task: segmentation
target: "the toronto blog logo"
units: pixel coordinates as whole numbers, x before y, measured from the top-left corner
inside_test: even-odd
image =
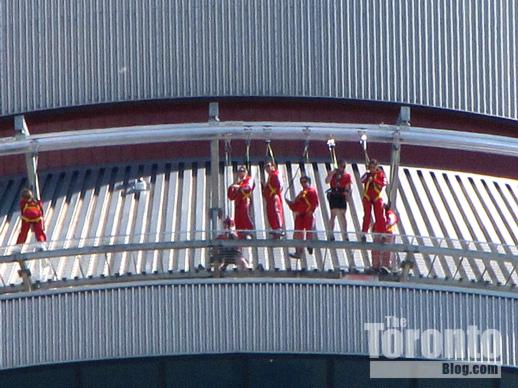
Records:
[[[365,323],[364,328],[367,332],[368,337],[369,357],[374,358],[385,357],[390,359],[401,358],[408,358],[445,359],[482,360],[489,362],[500,363],[502,347],[502,337],[500,332],[495,329],[480,330],[476,325],[469,325],[466,330],[457,328],[445,329],[428,329],[424,330],[408,328],[408,322],[405,317],[385,316],[385,322],[371,323]]]

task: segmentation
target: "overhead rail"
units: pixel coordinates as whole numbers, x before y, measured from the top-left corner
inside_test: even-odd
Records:
[[[211,121],[203,123],[175,124],[168,124],[57,132],[27,136],[23,138],[8,137],[0,139],[0,156],[93,147],[129,145],[165,142],[223,140],[227,138],[245,140],[298,140],[302,139],[326,141],[332,138],[336,141],[359,141],[362,134],[367,134],[370,142],[393,144],[394,134],[397,130],[399,145],[409,145],[453,149],[518,157],[518,138],[507,137],[477,133],[397,125],[375,124],[348,124],[301,122],[224,122]]]

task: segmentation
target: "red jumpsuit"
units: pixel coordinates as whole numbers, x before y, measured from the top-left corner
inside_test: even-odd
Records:
[[[26,241],[29,229],[34,231],[37,241],[42,242],[46,241],[46,236],[44,232],[43,215],[43,209],[42,202],[34,199],[22,199],[20,202],[21,217],[22,221],[21,228],[17,241],[17,244],[22,244]]]
[[[366,233],[369,229],[371,221],[371,209],[374,208],[375,222],[381,225],[385,225],[384,214],[384,207],[383,200],[381,196],[381,192],[386,183],[386,179],[384,173],[380,168],[374,173],[367,172],[362,176],[361,181],[364,185],[364,190],[362,199],[364,211],[363,223],[362,228],[362,232]]]
[[[391,210],[385,211],[384,222],[382,223],[375,223],[374,225],[373,232],[378,234],[374,237],[374,242],[379,243],[394,243],[394,234],[395,227],[398,221],[398,218],[395,212]],[[393,252],[387,251],[381,251],[383,252],[372,250],[372,264],[373,268],[378,269],[380,268],[380,265],[385,267],[390,268],[392,264]]]
[[[240,238],[245,238],[247,234],[240,231],[254,230],[254,226],[249,213],[252,192],[254,187],[251,183],[251,176],[247,176],[236,185],[233,185],[228,188],[227,197],[235,203],[234,211],[235,209],[234,215],[235,225]]]
[[[268,180],[262,191],[264,197],[266,202],[266,209],[268,222],[272,230],[279,230],[284,228],[284,216],[282,204],[281,191],[281,183],[279,177],[279,172],[276,170],[272,170],[269,174]]]
[[[312,187],[302,190],[297,196],[294,201],[289,204],[290,209],[295,213],[295,232],[293,236],[294,239],[304,239],[304,231],[306,231],[306,239],[313,239],[313,233],[315,221],[313,214],[319,203],[317,191]]]

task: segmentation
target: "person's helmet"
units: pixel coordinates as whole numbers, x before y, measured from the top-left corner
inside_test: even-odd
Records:
[[[25,188],[21,191],[20,196],[25,199],[30,199],[34,198],[33,192],[29,189],[27,188]]]

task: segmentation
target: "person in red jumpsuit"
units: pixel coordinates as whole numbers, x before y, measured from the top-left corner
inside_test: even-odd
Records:
[[[34,231],[37,242],[46,242],[46,236],[44,231],[43,210],[42,202],[40,200],[36,200],[31,190],[27,189],[23,189],[21,193],[20,207],[22,223],[21,224],[21,229],[17,240],[17,244],[23,244],[26,240],[30,228]]]
[[[344,241],[348,241],[346,217],[347,203],[347,196],[349,195],[351,188],[351,178],[350,174],[346,172],[346,160],[340,160],[338,168],[329,171],[325,181],[331,187],[327,192],[327,198],[329,203],[331,214],[329,222],[328,240],[333,241],[335,240],[334,232],[335,219],[338,218],[344,227],[342,237]]]
[[[273,162],[267,162],[265,165],[265,171],[268,175],[267,182],[262,184],[262,193],[266,203],[266,209],[268,222],[272,231],[272,238],[279,239],[284,233],[284,217],[281,194],[282,188],[279,176],[279,172]]]
[[[251,235],[251,232],[254,228],[250,213],[251,196],[255,186],[252,181],[245,166],[238,166],[238,179],[228,188],[227,195],[229,200],[234,201],[234,212],[235,224],[239,238],[244,239]]]
[[[374,242],[382,244],[385,243],[394,243],[395,238],[394,233],[396,225],[399,219],[396,213],[392,210],[387,203],[384,207],[384,217],[383,222],[374,224],[373,231],[375,233]],[[382,270],[387,273],[391,272],[394,253],[390,251],[381,251],[372,250],[372,269],[376,272]]]
[[[293,201],[287,200],[287,203],[290,209],[294,212],[295,220],[295,230],[293,238],[299,240],[303,240],[305,235],[306,240],[310,240],[314,238],[314,234],[313,232],[315,224],[314,212],[319,204],[318,195],[316,189],[311,186],[311,179],[307,176],[301,176],[300,182],[302,189]],[[303,252],[303,248],[296,248],[296,252],[290,254],[290,257],[297,258],[301,257]],[[308,247],[308,253],[313,254],[313,248]]]
[[[371,159],[368,165],[368,171],[361,177],[361,181],[364,185],[363,197],[362,200],[364,212],[362,231],[364,233],[368,232],[371,222],[371,212],[374,208],[375,222],[381,225],[385,225],[384,214],[384,205],[381,193],[383,188],[386,184],[386,180],[384,172],[378,164],[377,160]],[[362,236],[362,241],[366,241],[365,235]]]

